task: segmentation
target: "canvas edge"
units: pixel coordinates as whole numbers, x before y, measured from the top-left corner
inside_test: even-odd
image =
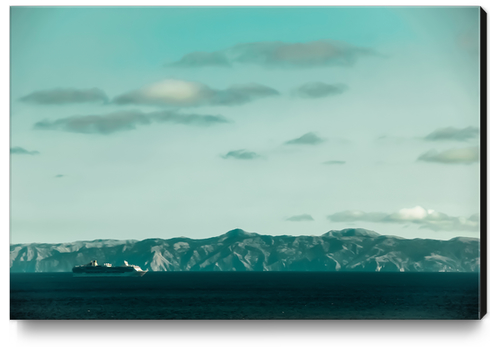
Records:
[[[480,126],[481,130],[480,145],[480,156],[481,160],[480,171],[480,205],[481,213],[480,244],[480,273],[479,294],[480,296],[479,319],[482,319],[487,313],[487,216],[486,212],[487,190],[487,102],[487,15],[484,9],[480,6]]]

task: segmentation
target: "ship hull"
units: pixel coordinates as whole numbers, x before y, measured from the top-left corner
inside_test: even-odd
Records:
[[[73,277],[142,277],[148,271],[137,271],[133,272],[113,273],[101,273],[103,272],[97,273],[75,272],[73,272]]]

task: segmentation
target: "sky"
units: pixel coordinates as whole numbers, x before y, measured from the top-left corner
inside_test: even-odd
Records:
[[[96,239],[205,238],[219,235],[236,228],[268,235],[320,235],[329,231],[356,227],[407,238],[450,239],[457,236],[479,237],[480,175],[479,7],[406,8],[402,7],[270,8],[168,8],[12,7],[11,12],[10,101],[11,243],[44,242],[54,243]]]

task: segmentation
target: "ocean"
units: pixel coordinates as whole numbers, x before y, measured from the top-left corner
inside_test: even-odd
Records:
[[[10,273],[10,318],[17,320],[226,320],[341,319],[478,319],[479,305],[478,283],[480,276],[476,273],[382,273],[327,272],[150,272],[140,278],[108,277],[91,278],[87,277],[73,277],[71,273]]]

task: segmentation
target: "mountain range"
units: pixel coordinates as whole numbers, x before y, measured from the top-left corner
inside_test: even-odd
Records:
[[[234,229],[220,236],[204,239],[193,239],[182,237],[167,239],[154,238],[142,240],[98,240],[51,244],[45,243],[10,244],[10,272],[70,272],[73,266],[85,264],[95,259],[101,264],[108,262],[118,266],[125,260],[150,271],[356,271],[373,272],[377,271],[416,272],[478,272],[480,268],[480,239],[459,237],[448,240],[420,239],[406,239],[401,237],[381,235],[373,231],[357,228],[330,231],[320,236],[273,236],[247,232],[240,229]]]

